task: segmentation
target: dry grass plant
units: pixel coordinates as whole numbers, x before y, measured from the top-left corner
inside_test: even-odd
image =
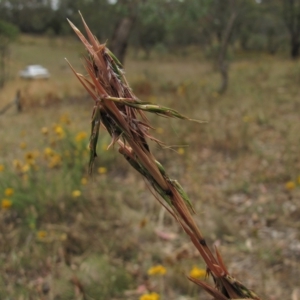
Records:
[[[88,51],[88,55],[85,59],[85,65],[88,76],[84,76],[76,72],[70,64],[74,73],[93,99],[95,104],[92,115],[90,145],[90,171],[97,155],[96,150],[100,126],[104,126],[112,138],[110,146],[118,145],[119,151],[134,169],[138,171],[147,181],[150,189],[156,198],[177,221],[188,235],[207,265],[207,276],[211,274],[216,286],[210,286],[204,281],[189,277],[190,280],[204,289],[216,299],[220,300],[231,299],[260,299],[256,294],[230,275],[217,248],[214,255],[208,246],[203,235],[197,226],[193,217],[194,211],[188,196],[177,181],[170,178],[164,168],[155,158],[151,152],[147,140],[150,139],[159,145],[163,144],[149,133],[152,127],[144,113],[145,111],[169,118],[190,119],[182,115],[175,110],[139,100],[132,92],[124,75],[121,65],[118,60],[108,49],[105,44],[100,44],[89,29],[83,18],[82,19],[88,39],[69,21],[70,24]]]

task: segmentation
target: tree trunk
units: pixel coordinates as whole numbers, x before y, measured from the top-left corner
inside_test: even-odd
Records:
[[[299,57],[300,53],[300,37],[299,39],[300,31],[300,7],[298,6],[299,2],[294,0],[283,0],[283,18],[289,31],[291,40],[290,41],[290,47],[291,45],[290,54],[292,59],[296,59]]]
[[[128,40],[135,21],[135,17],[131,16],[132,17],[125,17],[120,20],[117,24],[114,31],[111,43],[110,44],[110,49],[123,65],[125,57],[125,56],[128,44]]]
[[[218,60],[218,66],[221,76],[221,84],[218,91],[221,95],[222,94],[227,90],[228,84],[228,64],[226,61],[226,55],[229,42],[230,38],[234,25],[237,15],[238,14],[234,11],[233,11],[228,22],[224,32],[223,37],[220,48]]]
[[[291,55],[292,59],[297,59],[299,57],[300,53],[300,42],[297,36],[293,36],[291,40]]]
[[[218,92],[220,94],[222,94],[226,92],[228,85],[228,64],[226,62],[222,62],[222,64],[219,64],[219,69],[221,76],[221,83]]]

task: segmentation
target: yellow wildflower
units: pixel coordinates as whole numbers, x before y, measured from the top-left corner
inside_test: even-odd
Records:
[[[58,125],[57,124],[54,128],[54,131],[59,138],[63,138],[65,135],[65,133],[62,127]]]
[[[145,216],[144,218],[140,220],[139,225],[140,228],[143,228],[147,225],[148,221],[148,220]]]
[[[162,134],[164,131],[164,129],[160,127],[156,129],[157,133]]]
[[[87,183],[87,178],[83,177],[81,180],[81,184],[84,185],[88,184]]]
[[[49,168],[54,168],[60,166],[62,161],[61,156],[59,154],[55,154],[55,155],[51,157],[48,165]]]
[[[35,164],[35,158],[33,153],[31,152],[29,152],[25,154],[25,161],[28,163],[26,164],[33,165]]]
[[[72,193],[72,197],[75,198],[77,198],[81,196],[81,191],[79,190],[74,190]]]
[[[147,274],[148,272],[148,275],[165,275],[167,271],[166,268],[161,265],[157,265],[152,267],[148,270]]]
[[[195,278],[205,278],[207,273],[205,269],[201,269],[196,266],[193,266],[193,267],[190,272],[189,275],[190,277]]]
[[[85,139],[86,139],[87,135],[87,133],[83,131],[80,132],[76,135],[75,140],[76,142],[80,142]]]
[[[21,142],[20,144],[20,148],[23,149],[24,149],[28,146],[27,145],[25,142]]]
[[[144,294],[141,296],[140,296],[139,300],[159,300],[160,297],[159,294],[158,294],[154,292],[146,294]]]
[[[295,182],[291,181],[290,181],[285,184],[285,188],[288,190],[293,190],[296,186]]]
[[[43,135],[47,135],[48,133],[49,132],[47,127],[43,127],[41,128],[41,132]]]
[[[0,172],[3,172],[5,168],[4,165],[0,164]]]
[[[30,169],[30,165],[28,164],[26,164],[21,167],[21,171],[24,173],[28,172]]]
[[[12,201],[8,199],[2,199],[1,204],[2,209],[9,209],[12,205]]]
[[[108,147],[108,144],[104,143],[102,146],[102,150],[106,151]]]
[[[100,174],[104,174],[107,173],[107,168],[105,167],[99,167],[98,170],[99,175]]]
[[[46,159],[54,155],[55,154],[54,150],[49,147],[48,147],[44,149],[44,156]]]
[[[46,231],[38,231],[37,233],[37,237],[38,239],[42,239],[46,237],[48,235]]]
[[[178,148],[178,151],[177,151],[179,155],[183,155],[185,153],[185,149],[183,148]]]
[[[8,196],[6,197],[12,196],[14,192],[13,188],[6,188],[4,192],[5,196]]]

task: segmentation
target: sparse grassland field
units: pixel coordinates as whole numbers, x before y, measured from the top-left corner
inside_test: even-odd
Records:
[[[12,46],[10,62],[10,80],[0,92],[0,109],[12,100],[17,89],[21,90],[23,110],[20,114],[12,108],[0,117],[1,138],[0,149],[0,299],[57,299],[94,299],[138,299],[148,291],[153,291],[146,299],[157,299],[156,292],[163,299],[207,299],[207,295],[187,280],[186,275],[203,278],[205,266],[182,230],[160,207],[142,179],[118,154],[115,148],[106,150],[110,140],[106,132],[101,129],[98,156],[92,177],[87,173],[89,156],[87,147],[90,130],[90,115],[93,104],[67,66],[65,56],[77,70],[83,70],[80,58],[84,53],[83,47],[74,39],[51,39],[23,36]],[[161,149],[151,144],[156,157],[162,162],[172,177],[176,178],[189,194],[197,212],[195,218],[211,246],[216,245],[220,250],[231,273],[264,299],[299,299],[300,257],[300,160],[299,155],[300,133],[300,62],[291,61],[284,57],[238,54],[231,66],[229,90],[225,96],[216,94],[220,76],[214,71],[211,63],[193,49],[182,55],[155,55],[149,60],[141,60],[130,53],[125,66],[127,77],[134,91],[141,99],[171,107],[194,119],[207,120],[207,125],[148,116],[155,125],[154,135],[166,143],[166,149]],[[46,81],[28,81],[17,78],[17,71],[32,63],[41,64],[49,69],[52,77]]]

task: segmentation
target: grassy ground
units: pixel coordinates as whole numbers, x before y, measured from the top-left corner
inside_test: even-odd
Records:
[[[12,100],[16,89],[20,88],[24,105],[23,113],[17,114],[12,108],[0,117],[1,138],[0,151],[0,191],[2,208],[0,212],[0,299],[7,299],[137,299],[150,290],[161,295],[161,299],[208,299],[206,295],[186,280],[185,276],[196,265],[201,271],[205,266],[180,228],[158,205],[142,180],[113,149],[106,151],[109,140],[107,134],[102,130],[97,164],[92,177],[87,176],[88,153],[86,148],[92,102],[85,95],[63,60],[66,56],[77,69],[82,68],[79,58],[83,48],[73,40],[52,40],[23,37],[12,49],[11,76],[28,63],[39,63],[50,69],[52,76],[49,81],[23,81],[15,77],[0,93],[0,108]],[[261,56],[238,57],[231,67],[229,92],[223,97],[215,92],[220,82],[210,63],[198,57],[166,57],[144,61],[129,57],[126,63],[127,77],[139,98],[170,106],[191,117],[209,121],[204,125],[179,121],[169,121],[150,116],[156,127],[156,136],[171,147],[159,149],[153,144],[153,152],[174,178],[178,179],[192,199],[197,213],[195,218],[211,246],[218,246],[231,273],[265,299],[300,299],[299,278],[300,238],[299,233],[300,197],[299,122],[298,112],[300,103],[299,96],[300,64],[284,58]],[[160,264],[167,270],[166,275],[147,275],[149,268]]]

